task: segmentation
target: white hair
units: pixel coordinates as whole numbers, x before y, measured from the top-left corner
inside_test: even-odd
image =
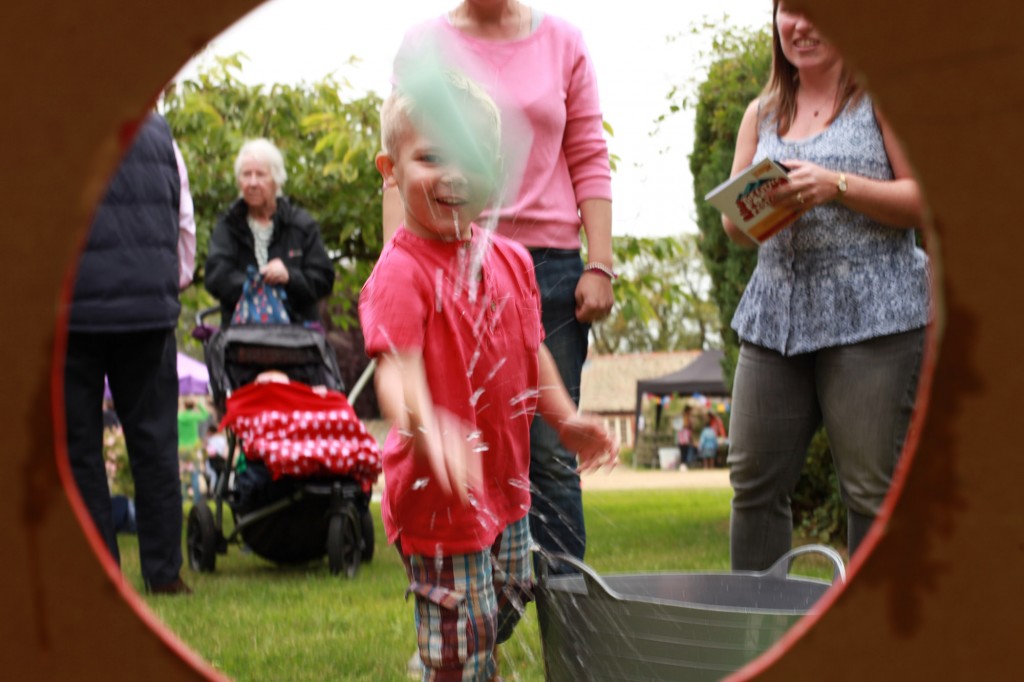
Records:
[[[236,181],[240,179],[241,164],[244,157],[250,156],[266,164],[275,183],[277,196],[283,196],[283,187],[287,179],[287,173],[285,169],[283,155],[274,143],[265,138],[249,139],[241,147],[236,158],[234,166]]]

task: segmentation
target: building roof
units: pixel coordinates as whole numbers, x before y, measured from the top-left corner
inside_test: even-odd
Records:
[[[636,392],[638,380],[657,377],[682,369],[702,354],[700,350],[642,353],[611,355],[590,355],[582,371],[580,409],[592,413],[631,413],[635,411]]]

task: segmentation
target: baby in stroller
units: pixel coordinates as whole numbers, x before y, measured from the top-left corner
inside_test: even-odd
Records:
[[[361,563],[371,560],[374,549],[373,521],[369,509],[370,494],[382,468],[378,444],[355,414],[344,394],[335,354],[320,331],[296,325],[233,326],[217,331],[203,344],[215,403],[230,441],[225,474],[219,477],[213,492],[214,512],[205,504],[196,505],[189,516],[187,529],[189,562],[195,570],[213,571],[217,553],[226,553],[228,543],[240,539],[259,556],[282,564],[301,563],[327,556],[331,572],[353,576]],[[229,538],[223,534],[223,508],[225,503],[233,513],[235,528]]]

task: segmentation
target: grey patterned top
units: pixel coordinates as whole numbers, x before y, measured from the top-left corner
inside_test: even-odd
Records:
[[[815,207],[760,246],[757,265],[731,323],[742,340],[792,355],[923,327],[929,318],[928,268],[926,254],[915,245],[915,231],[887,227],[836,202]],[[808,160],[824,168],[877,179],[894,178],[870,99],[866,97],[843,111],[822,133],[799,141],[783,141],[777,134],[774,121],[765,121],[760,128],[754,163],[764,158]]]

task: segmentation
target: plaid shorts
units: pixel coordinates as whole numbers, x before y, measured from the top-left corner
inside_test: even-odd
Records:
[[[490,549],[470,554],[431,557],[423,555],[402,556],[411,585],[405,594],[415,594],[415,617],[419,653],[425,667],[423,681],[472,681],[489,679],[494,673],[493,649],[495,645],[508,639],[532,596],[532,582],[529,558],[531,541],[528,516],[505,527]]]

